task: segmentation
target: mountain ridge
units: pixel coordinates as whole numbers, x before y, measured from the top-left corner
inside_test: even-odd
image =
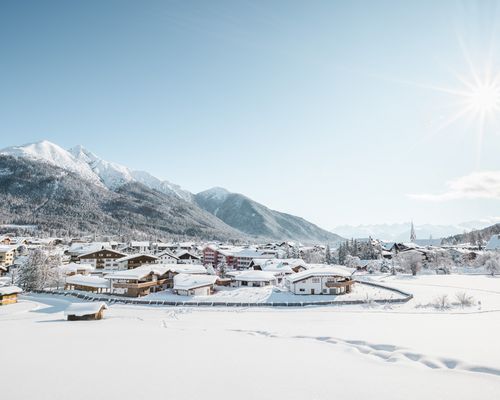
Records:
[[[194,198],[198,205],[202,208],[216,216],[230,226],[252,236],[264,236],[273,239],[292,239],[310,242],[317,240],[324,242],[335,243],[344,239],[338,235],[327,231],[300,217],[270,209],[244,195],[237,193],[233,193],[221,187],[215,187],[195,194]]]
[[[229,198],[233,200],[232,207],[222,210],[206,210],[200,204],[203,191],[195,195],[168,181],[159,179],[144,171],[134,171],[125,166],[104,160],[82,146],[78,145],[68,150],[46,140],[19,146],[13,146],[0,150],[1,155],[44,163],[70,172],[103,190],[108,190],[120,195],[127,188],[131,189],[126,202],[132,202],[141,197],[140,192],[160,208],[166,205],[160,202],[175,204],[179,213],[176,217],[182,218],[182,212],[187,212],[188,223],[201,223],[204,218],[208,228],[221,229],[221,237],[227,237],[226,233],[230,231],[237,237],[261,238],[278,240],[291,239],[313,242],[335,242],[341,240],[340,236],[319,227],[300,217],[272,210],[241,194],[234,194],[220,187],[210,189],[218,202]],[[161,193],[167,197],[153,199],[150,190]],[[168,215],[175,220],[174,216],[165,212],[161,215]],[[182,224],[181,219],[176,219],[178,223]],[[162,226],[163,220],[157,225]],[[135,220],[141,219],[136,215]],[[229,216],[230,211],[233,215]]]

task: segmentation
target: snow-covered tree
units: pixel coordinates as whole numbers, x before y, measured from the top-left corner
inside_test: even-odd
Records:
[[[422,265],[423,257],[420,253],[413,251],[409,251],[405,252],[400,252],[395,258],[395,263],[399,265],[405,272],[411,272],[415,276],[420,270]]]
[[[206,269],[208,274],[211,275],[216,275],[216,273],[214,268],[212,264],[208,264],[207,266],[206,264]]]
[[[38,290],[45,288],[48,285],[54,283],[57,276],[58,265],[60,265],[60,256],[41,249],[37,249],[29,254],[25,263],[19,267],[18,278],[18,283],[25,291]]]
[[[360,258],[356,256],[348,255],[347,255],[345,260],[345,264],[344,265],[349,268],[356,268],[359,266]]]
[[[331,249],[329,245],[327,244],[325,251],[325,263],[328,264],[332,264],[333,262],[332,258]]]
[[[487,252],[482,255],[478,257],[476,262],[479,267],[483,266],[485,269],[487,271],[493,276],[500,272],[500,253],[491,251],[492,252]]]
[[[222,279],[223,278],[226,276],[227,269],[227,266],[225,262],[226,261],[221,261],[223,262],[219,263],[218,268],[219,275]]]
[[[452,268],[455,264],[451,256],[448,252],[442,251],[436,251],[428,253],[428,260],[426,266],[434,270],[442,270],[449,274]]]

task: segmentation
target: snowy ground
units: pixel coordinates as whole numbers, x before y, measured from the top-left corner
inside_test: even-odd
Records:
[[[351,293],[340,295],[296,295],[284,289],[273,288],[272,286],[260,287],[241,287],[237,288],[225,287],[218,287],[216,292],[209,296],[181,296],[174,294],[170,289],[143,297],[144,300],[155,300],[184,302],[240,302],[244,303],[251,302],[259,303],[268,302],[296,302],[360,300],[365,301],[368,299],[377,300],[397,299],[405,297],[392,291],[361,284],[354,284]]]
[[[0,360],[4,361],[0,379],[0,397],[16,399],[135,399],[139,398],[208,399],[395,399],[497,399],[500,392],[500,347],[497,342],[500,329],[500,279],[483,276],[424,276],[420,277],[376,277],[376,279],[415,294],[415,299],[406,304],[390,308],[379,306],[316,307],[303,309],[174,308],[113,305],[107,312],[103,321],[64,322],[62,311],[73,298],[38,296],[26,297],[18,304],[0,308]],[[463,309],[456,307],[445,311],[420,307],[443,294],[453,296],[464,289],[482,304]]]

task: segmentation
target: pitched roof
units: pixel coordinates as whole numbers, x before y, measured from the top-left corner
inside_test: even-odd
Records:
[[[134,254],[123,257],[118,259],[118,262],[122,262],[132,260],[136,258],[143,257],[148,257],[152,259],[153,260],[157,260],[158,258],[157,256],[149,254],[144,254],[140,253],[142,254]]]
[[[103,302],[89,302],[85,303],[73,303],[68,306],[64,312],[65,316],[73,315],[78,316],[82,316],[95,314],[101,311],[101,309],[108,309],[107,305]]]
[[[22,289],[16,286],[4,286],[0,287],[0,295],[6,295],[17,294],[22,292]]]
[[[241,273],[235,276],[233,280],[240,281],[259,281],[263,282],[268,281],[272,281],[276,279],[276,278],[274,274],[270,272],[261,271],[257,270],[250,270]]]
[[[217,275],[209,275],[187,274],[182,273],[174,276],[174,290],[188,290],[206,286],[214,285],[217,280]]]
[[[89,275],[84,275],[79,274],[70,276],[65,279],[67,284],[83,286],[91,287],[96,288],[109,288],[109,280],[97,276]]]
[[[89,271],[93,270],[94,268],[91,264],[83,263],[70,263],[68,264],[60,265],[59,268],[62,272],[67,273],[74,273],[78,271],[84,270]]]
[[[157,254],[157,257],[160,258],[164,256],[168,256],[175,259],[179,259],[179,257],[178,257],[172,253],[168,251],[164,251],[159,254]]]
[[[296,273],[289,275],[286,278],[288,281],[293,283],[298,281],[312,277],[327,276],[334,276],[351,277],[352,272],[345,268],[341,266],[326,266],[322,267],[317,267],[309,269]]]
[[[105,278],[108,279],[117,280],[121,279],[126,280],[139,280],[144,278],[151,274],[158,275],[164,275],[171,269],[167,266],[156,264],[147,264],[136,268],[128,270],[122,271],[117,271],[106,275]]]

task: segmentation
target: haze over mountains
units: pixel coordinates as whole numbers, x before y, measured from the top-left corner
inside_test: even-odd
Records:
[[[266,238],[277,240],[293,239],[305,242],[338,242],[342,237],[324,230],[301,218],[272,210],[242,195],[217,188],[195,195],[170,182],[159,179],[144,171],[133,171],[125,166],[104,160],[81,146],[66,150],[51,142],[42,141],[36,143],[6,148],[0,151],[0,195],[3,199],[0,211],[4,223],[36,223],[49,226],[53,229],[76,228],[83,231],[96,231],[100,233],[135,232],[203,237],[209,239],[222,239]],[[32,204],[41,204],[35,208]]]
[[[402,242],[409,241],[411,221],[392,224],[382,224],[360,225],[356,226],[350,225],[345,225],[334,227],[333,231],[346,238],[366,238],[370,236],[374,238],[390,241]],[[417,238],[420,239],[428,239],[432,236],[434,239],[447,237],[478,229],[482,229],[500,222],[500,217],[491,217],[480,220],[464,222],[454,225],[414,224]]]

